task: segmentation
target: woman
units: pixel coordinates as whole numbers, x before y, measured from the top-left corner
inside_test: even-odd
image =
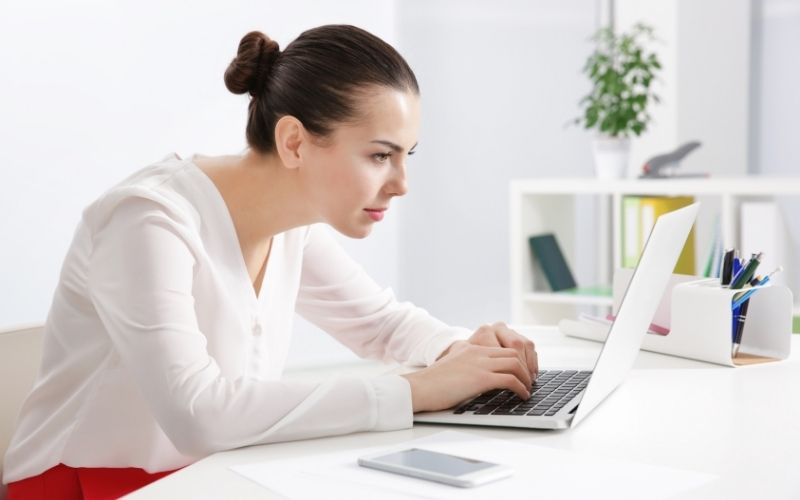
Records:
[[[171,156],[130,176],[87,208],[68,252],[46,325],[43,363],[36,385],[26,402],[4,465],[11,498],[119,496],[211,453],[243,446],[371,430],[394,430],[412,426],[412,412],[446,409],[489,389],[509,388],[525,399],[538,369],[534,344],[500,323],[471,332],[446,325],[376,285],[336,244],[321,222],[352,238],[364,238],[383,217],[393,198],[406,193],[406,161],[416,145],[419,117],[419,91],[413,72],[392,46],[352,26],[326,26],[306,31],[281,53],[277,43],[257,31],[244,36],[224,78],[231,92],[251,94],[246,132],[249,149],[241,156],[179,158]],[[316,383],[281,380],[295,310],[363,357],[426,366],[413,373],[368,378],[343,377]]]

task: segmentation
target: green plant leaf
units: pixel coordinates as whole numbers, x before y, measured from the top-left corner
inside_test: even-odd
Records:
[[[576,119],[576,123],[583,123],[587,129],[594,128],[605,134],[613,136],[628,136],[632,133],[638,136],[647,129],[647,124],[650,119],[647,109],[650,102],[657,104],[661,100],[649,89],[661,65],[655,53],[647,51],[644,42],[654,40],[653,28],[638,22],[629,32],[616,35],[607,27],[601,28],[592,37],[596,44],[595,50],[587,57],[583,70],[593,85],[591,92],[580,100],[579,104],[584,112],[582,117]]]

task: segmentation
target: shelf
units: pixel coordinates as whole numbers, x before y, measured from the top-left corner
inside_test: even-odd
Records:
[[[547,281],[541,270],[535,266],[531,257],[528,238],[534,234],[555,233],[564,256],[579,282],[609,283],[622,261],[622,200],[627,195],[656,196],[694,196],[703,206],[695,225],[695,248],[696,274],[701,274],[714,238],[720,238],[724,248],[740,246],[740,208],[743,203],[756,200],[774,200],[779,197],[800,198],[800,177],[771,177],[765,176],[731,177],[715,176],[703,178],[637,179],[606,180],[586,177],[519,179],[512,180],[509,187],[509,221],[512,322],[523,324],[552,324],[565,317],[574,317],[587,307],[607,307],[612,305],[612,298],[598,294],[580,295],[546,291]],[[800,303],[795,303],[793,314],[800,317]],[[790,290],[800,286],[791,280],[788,284]],[[791,261],[783,264],[788,269],[793,269]]]
[[[540,303],[579,305],[612,306],[612,297],[604,295],[580,295],[572,293],[556,292],[533,292],[524,294],[524,301],[528,303]]]
[[[760,177],[731,177],[656,179],[630,179],[608,180],[592,178],[556,178],[512,180],[512,188],[520,194],[542,194],[546,195],[559,194],[631,194],[654,195],[744,195],[748,196],[769,195],[797,195],[800,177]]]

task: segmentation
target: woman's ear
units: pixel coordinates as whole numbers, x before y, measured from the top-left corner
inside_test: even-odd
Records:
[[[301,166],[302,162],[302,158],[300,149],[303,142],[308,136],[305,129],[300,121],[296,118],[289,115],[285,115],[278,120],[275,126],[275,144],[276,150],[283,164],[288,168],[297,168]]]

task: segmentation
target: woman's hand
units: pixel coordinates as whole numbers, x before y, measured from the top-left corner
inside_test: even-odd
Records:
[[[535,344],[530,340],[511,329],[503,322],[498,322],[491,325],[483,325],[466,341],[456,341],[437,358],[437,361],[445,357],[450,353],[458,350],[469,344],[479,345],[491,347],[504,347],[514,349],[522,362],[527,368],[534,381],[538,373],[538,357],[535,348]]]
[[[455,341],[433,365],[419,371],[403,375],[411,384],[413,411],[436,411],[450,408],[479,394],[494,389],[510,389],[521,399],[527,400],[538,369],[538,364],[534,343],[515,332],[502,323],[480,327],[467,341]]]

